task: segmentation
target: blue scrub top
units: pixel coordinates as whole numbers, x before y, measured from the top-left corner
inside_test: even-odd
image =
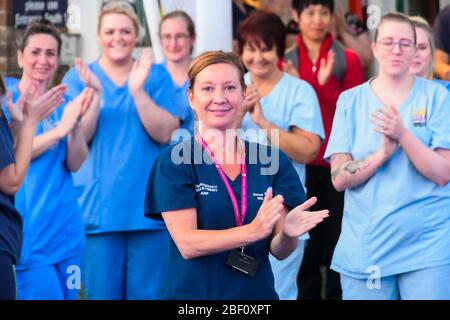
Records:
[[[89,67],[96,76],[102,85],[103,90],[99,117],[95,134],[90,142],[88,158],[78,172],[73,175],[79,203],[82,209],[86,232],[90,234],[119,231],[129,231],[159,229],[165,228],[163,223],[143,218],[145,192],[148,176],[154,161],[160,150],[161,146],[148,135],[142,124],[135,106],[134,100],[129,91],[127,82],[121,87],[112,82],[97,62],[89,63]],[[176,103],[174,89],[171,78],[163,66],[152,65],[149,77],[145,85],[145,90],[155,103],[177,117],[179,109]],[[75,69],[70,69],[62,81],[68,85],[68,94],[72,99],[82,91],[84,87]]]
[[[40,156],[32,160],[24,181],[16,195],[16,206],[23,219],[23,229],[24,235],[22,253],[16,269],[20,270],[43,266],[56,263],[69,258],[82,254],[85,238],[80,209],[76,200],[76,195],[71,174],[65,165],[67,146],[67,138],[61,140]],[[39,123],[35,135],[40,135],[56,127],[60,120],[67,100],[67,96],[65,102],[48,118]],[[17,84],[8,88],[13,94],[13,102],[17,101],[20,96]]]
[[[163,150],[157,159],[149,178],[145,208],[146,216],[161,219],[161,212],[173,211],[196,207],[198,230],[221,230],[236,227],[232,204],[223,182],[215,167],[206,153],[202,152],[201,145],[192,138],[188,140]],[[267,238],[247,246],[244,252],[261,262],[255,277],[250,277],[225,265],[229,251],[219,253],[192,259],[185,260],[171,237],[167,277],[163,280],[162,299],[279,299],[274,287],[274,279],[268,258],[271,238]],[[274,195],[283,194],[286,206],[293,208],[304,202],[305,194],[300,181],[292,165],[284,153],[275,149],[267,148],[253,143],[245,142],[248,184],[248,208],[244,224],[249,224],[255,217],[263,201],[264,194],[268,187],[272,187]],[[229,181],[239,203],[241,194],[241,175],[233,181]],[[271,161],[263,165],[261,155],[267,155]],[[199,163],[198,159],[206,159]]]
[[[342,227],[342,231],[332,259],[332,269],[352,277],[361,279],[369,277],[374,270],[380,271],[382,277],[450,264],[450,185],[440,186],[421,175],[415,168],[402,149],[398,148],[391,158],[373,176],[360,186],[346,190]],[[342,93],[338,102],[329,144],[324,159],[329,159],[333,154],[346,153],[351,155],[355,161],[363,159],[379,150],[382,144],[382,135],[375,132],[373,126],[370,122],[371,114],[384,107],[373,90],[369,82]],[[441,148],[450,150],[450,93],[443,87],[431,81],[416,77],[412,88],[406,101],[399,108],[405,127],[425,145],[431,149]]]
[[[172,82],[176,92],[177,105],[178,105],[180,109],[178,112],[179,117],[182,122],[180,129],[185,129],[183,130],[177,130],[172,134],[172,138],[173,144],[189,139],[193,135],[194,131],[194,124],[195,118],[193,110],[190,106],[187,93],[189,86],[189,81],[184,82],[180,87],[172,80]],[[159,64],[169,73],[167,67],[166,63]]]
[[[8,254],[13,258],[13,262],[15,263],[19,260],[22,238],[22,220],[20,215],[14,207],[14,196],[7,195],[0,190],[0,252],[4,252]],[[0,171],[10,165],[15,163],[14,151],[13,147],[14,143],[12,135],[9,129],[7,120],[0,108]]]

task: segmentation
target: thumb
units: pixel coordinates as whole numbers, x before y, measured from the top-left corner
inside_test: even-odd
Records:
[[[268,202],[269,201],[273,198],[273,191],[272,187],[269,187],[266,191],[263,202],[263,204]]]
[[[313,197],[309,199],[302,204],[297,207],[299,209],[297,210],[305,211],[309,209],[317,202],[317,198],[315,197]]]

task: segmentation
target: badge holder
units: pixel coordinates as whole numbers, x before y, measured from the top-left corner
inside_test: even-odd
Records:
[[[254,277],[259,267],[259,261],[249,256],[244,253],[244,247],[242,247],[241,250],[236,249],[231,251],[227,260],[226,265],[231,267],[249,276]]]

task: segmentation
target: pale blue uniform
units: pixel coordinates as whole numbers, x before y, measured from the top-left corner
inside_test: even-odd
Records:
[[[450,83],[449,81],[439,80],[440,79],[435,79],[434,81],[442,85],[448,89],[446,90],[449,90],[450,92]]]
[[[148,135],[141,122],[133,99],[126,83],[122,86],[118,86],[110,80],[96,61],[88,65],[102,85],[103,90],[99,117],[96,131],[89,146],[89,155],[83,166],[73,177],[78,194],[78,200],[82,209],[87,237],[87,246],[85,258],[86,270],[84,280],[85,293],[88,299],[158,299],[160,280],[167,265],[168,235],[164,223],[144,218],[144,199],[148,175],[161,146]],[[152,65],[149,77],[145,85],[145,90],[155,103],[177,117],[179,108],[174,100],[175,94],[170,76],[162,66]],[[68,84],[68,93],[73,98],[85,88],[73,68],[66,75],[63,82]]]
[[[81,212],[77,202],[71,174],[65,165],[67,149],[67,138],[64,138],[38,157],[32,160],[25,179],[15,197],[15,205],[23,218],[23,245],[20,259],[16,267],[18,298],[27,300],[44,299],[58,300],[63,299],[77,299],[79,287],[79,279],[69,279],[72,275],[80,276],[82,255],[85,243],[85,238]],[[62,116],[64,105],[62,105],[48,118],[39,123],[36,132],[36,137],[56,127]],[[21,97],[16,84],[7,88],[13,93],[13,103]]]
[[[176,94],[177,104],[179,107],[178,113],[179,117],[182,122],[180,128],[174,131],[171,139],[173,144],[188,139],[193,135],[194,131],[194,124],[195,118],[193,110],[190,106],[187,93],[189,88],[189,82],[187,79],[181,86],[177,85],[174,81],[172,81]],[[166,63],[161,63],[160,66],[164,67],[169,74]]]
[[[313,88],[306,82],[293,77],[284,72],[281,79],[267,96],[262,97],[260,101],[265,118],[285,131],[289,131],[293,126],[317,135],[322,139],[325,137],[318,100]],[[275,287],[281,300],[296,300],[298,291],[297,284],[297,275],[302,261],[304,248],[304,241],[310,237],[307,235],[300,237],[299,247],[285,260],[279,261],[270,255],[270,260],[275,278]],[[243,137],[247,140],[267,145],[269,143],[266,133],[257,126],[251,119],[250,115],[247,113],[242,122],[242,128],[245,132]],[[291,161],[305,189],[306,173],[304,164],[298,163]],[[246,74],[245,79],[246,83],[251,84],[250,74]]]
[[[368,180],[355,188],[347,189],[345,193],[345,202],[341,234],[333,256],[331,268],[341,274],[344,299],[450,299],[450,185],[439,186],[420,174],[402,150],[398,148],[391,158]],[[333,154],[348,153],[356,160],[361,160],[378,151],[382,144],[382,136],[374,131],[374,127],[370,122],[373,113],[384,107],[373,90],[369,82],[345,92],[339,97],[332,132],[324,159],[329,159]],[[414,84],[407,99],[399,108],[405,127],[425,145],[431,149],[441,148],[450,150],[450,94],[441,86],[431,81],[416,77]],[[382,289],[371,289],[380,277]]]

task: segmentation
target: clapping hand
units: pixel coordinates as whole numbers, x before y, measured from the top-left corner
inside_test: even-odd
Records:
[[[327,55],[327,59],[323,58],[320,61],[320,68],[317,76],[319,85],[324,85],[328,83],[330,79],[332,74],[335,61],[335,53],[331,50],[330,50]]]
[[[101,91],[101,85],[99,80],[89,68],[87,64],[79,58],[77,58],[76,57],[74,66],[79,76],[85,87],[87,87],[91,88],[97,93]]]
[[[8,92],[6,96],[6,104],[11,120],[20,123],[26,119],[28,119],[36,123],[38,123],[52,114],[58,106],[62,104],[64,95],[67,89],[67,85],[58,85],[48,91],[39,97],[36,97],[37,93],[37,84],[31,84],[21,95],[15,105],[12,101],[12,93]]]
[[[94,93],[94,89],[90,88],[85,88],[80,95],[76,97],[73,101],[68,104],[64,110],[61,120],[57,127],[59,134],[63,137],[70,133],[76,126],[81,120],[83,116],[91,104],[93,97]]]
[[[271,235],[277,222],[282,216],[284,208],[283,202],[283,198],[280,194],[273,198],[273,193],[272,188],[268,188],[265,195],[263,202],[255,218],[249,226],[251,227],[251,233],[257,235],[258,240],[266,238]]]
[[[128,86],[131,93],[135,93],[140,91],[144,89],[145,82],[148,78],[153,60],[152,55],[150,49],[143,49],[140,60],[135,60],[132,67],[128,80]]]
[[[288,213],[284,222],[283,231],[287,236],[292,237],[298,237],[314,228],[326,218],[330,215],[328,210],[314,211],[306,211],[310,208],[317,202],[317,198],[313,197],[308,200],[295,208]]]
[[[247,88],[244,102],[243,111],[243,117],[248,111],[253,122],[258,125],[265,119],[264,115],[260,101],[260,95],[258,90],[256,86],[251,83]]]

